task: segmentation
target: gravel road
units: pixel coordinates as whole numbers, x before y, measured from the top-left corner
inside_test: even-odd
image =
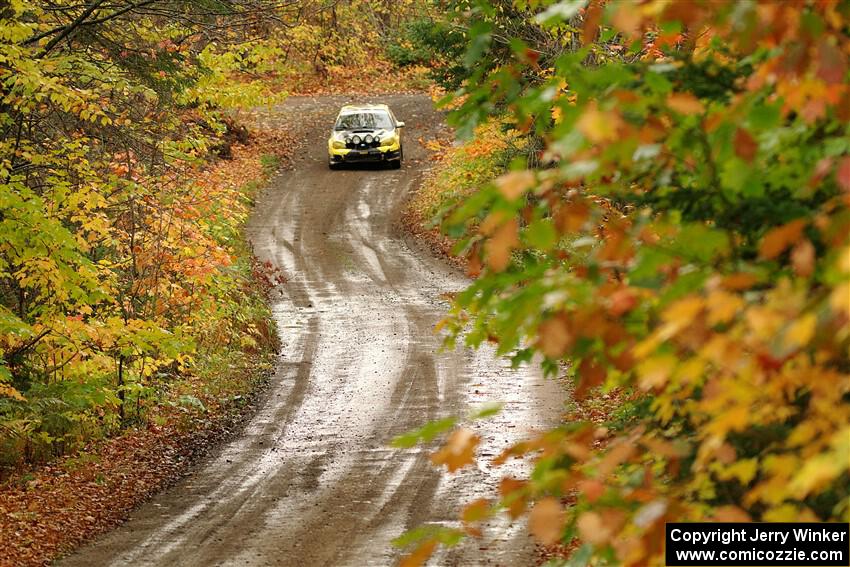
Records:
[[[442,352],[433,328],[448,307],[440,295],[464,288],[465,278],[409,241],[394,227],[407,194],[416,185],[427,162],[427,151],[418,140],[428,140],[443,126],[429,99],[421,95],[393,95],[376,98],[321,97],[288,99],[284,105],[260,112],[256,119],[303,131],[305,151],[294,159],[294,168],[275,177],[259,200],[247,231],[258,257],[277,265],[287,278],[272,306],[284,347],[268,395],[239,437],[229,442],[177,484],[136,510],[126,523],[60,563],[64,566],[126,565],[187,566],[235,565],[340,566],[393,565],[402,553],[389,543],[399,534],[424,522],[457,527],[457,512],[464,501],[489,494],[506,471],[482,464],[453,475],[443,474],[429,463],[430,448],[398,450],[387,447],[392,437],[442,416],[464,414],[489,401],[505,401],[503,413],[475,426],[483,439],[478,453],[491,456],[528,431],[551,424],[557,417],[562,396],[556,383],[544,382],[536,368],[512,371],[489,350]],[[348,101],[387,102],[405,123],[405,166],[400,170],[373,168],[333,171],[327,169],[325,140],[337,108]],[[500,519],[486,526],[484,536],[434,556],[431,565],[533,565],[534,548],[521,523],[510,524]]]

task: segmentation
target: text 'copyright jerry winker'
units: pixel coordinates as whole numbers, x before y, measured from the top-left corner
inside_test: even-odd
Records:
[[[673,566],[850,566],[850,524],[846,523],[667,523],[666,528],[666,565]]]

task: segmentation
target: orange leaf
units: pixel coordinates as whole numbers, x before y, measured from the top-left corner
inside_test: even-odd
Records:
[[[703,104],[693,95],[689,93],[671,93],[667,99],[667,106],[678,113],[687,115],[698,114],[702,113],[705,110]]]
[[[815,256],[815,248],[808,239],[804,239],[795,245],[791,252],[791,262],[796,274],[801,277],[808,277],[814,272]]]
[[[625,2],[612,4],[616,8],[613,14],[612,19],[614,26],[620,30],[628,37],[635,37],[638,33],[643,18],[636,4],[626,3]]]
[[[428,560],[437,546],[437,542],[433,539],[429,539],[420,544],[413,553],[403,558],[399,563],[399,567],[420,567]]]
[[[564,523],[564,512],[558,500],[552,497],[547,497],[537,502],[532,509],[529,515],[528,522],[528,526],[530,531],[538,541],[544,545],[551,545],[556,543],[560,540]]]
[[[843,82],[847,71],[847,63],[846,56],[839,47],[831,44],[828,40],[824,39],[818,45],[817,76],[829,84],[839,84]]]
[[[540,350],[547,356],[551,358],[558,358],[565,354],[573,341],[573,336],[569,328],[566,318],[562,315],[543,322],[538,329],[538,334],[539,338],[538,343]]]
[[[558,208],[555,220],[557,229],[563,233],[569,233],[581,230],[588,218],[590,213],[590,208],[584,201],[572,201]]]
[[[602,143],[617,140],[619,128],[622,124],[622,120],[616,112],[612,111],[604,112],[599,110],[595,104],[591,103],[578,120],[577,126],[584,136],[593,143]]]
[[[591,0],[586,10],[584,15],[581,40],[583,45],[587,45],[595,40],[599,30],[599,26],[602,15],[602,7],[599,0]]]
[[[496,186],[502,195],[507,199],[514,200],[521,196],[535,184],[535,176],[532,170],[524,170],[520,171],[510,172],[500,176],[495,181]]]
[[[480,241],[474,243],[466,256],[467,264],[467,275],[471,278],[476,279],[480,274],[482,269],[481,250],[481,244]]]
[[[609,541],[612,535],[610,527],[606,526],[601,515],[595,512],[585,512],[579,516],[577,523],[579,533],[583,541],[596,545],[604,545]]]
[[[486,242],[485,247],[487,253],[486,258],[488,266],[495,271],[499,272],[505,270],[510,263],[510,258],[512,250],[519,245],[518,228],[518,224],[516,219],[510,219],[498,228],[490,239]]]
[[[723,288],[734,291],[748,289],[750,288],[758,282],[758,277],[753,274],[742,272],[738,272],[723,277],[720,284]]]
[[[759,251],[760,258],[771,259],[775,258],[781,254],[793,243],[799,239],[806,224],[806,221],[802,219],[797,219],[782,226],[775,228],[768,232],[762,240]]]
[[[734,147],[736,155],[747,162],[752,162],[757,154],[758,148],[758,144],[756,141],[748,131],[742,128],[738,128],[735,134],[734,141]]]
[[[636,292],[632,289],[627,287],[623,287],[612,293],[609,299],[609,304],[608,311],[613,317],[618,317],[634,309],[639,301]]]
[[[718,507],[714,512],[713,520],[719,522],[751,522],[752,518],[743,509],[730,505]]]
[[[585,496],[588,501],[592,503],[599,499],[605,491],[605,485],[600,481],[593,479],[589,479],[578,482],[578,488]]]
[[[465,506],[461,514],[462,521],[466,523],[471,523],[478,522],[488,517],[491,512],[490,503],[487,499],[481,498],[470,503]]]
[[[846,192],[850,192],[850,155],[841,159],[836,172],[836,179],[841,189]]]
[[[596,363],[591,359],[584,359],[578,368],[578,372],[580,379],[579,385],[575,393],[576,397],[580,399],[586,397],[590,390],[603,383],[607,374],[604,367]]]
[[[474,455],[475,449],[481,440],[470,429],[462,428],[454,431],[449,437],[444,447],[432,454],[431,461],[436,465],[445,464],[450,473],[474,462]]]
[[[500,480],[499,491],[512,519],[516,519],[522,515],[526,507],[526,497],[524,491],[527,482],[508,477],[505,477]]]
[[[624,439],[613,447],[603,458],[600,462],[597,468],[597,472],[600,477],[605,477],[615,470],[615,468],[628,459],[635,453],[636,449],[634,444],[626,439]]]

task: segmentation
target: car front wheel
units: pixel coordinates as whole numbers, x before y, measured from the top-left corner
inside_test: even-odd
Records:
[[[399,158],[390,162],[393,169],[400,169],[402,164],[403,156],[403,148],[400,148],[399,153]]]

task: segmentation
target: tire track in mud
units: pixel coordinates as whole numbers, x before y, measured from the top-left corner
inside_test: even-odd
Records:
[[[139,508],[125,524],[63,561],[62,565],[250,566],[393,565],[401,554],[389,544],[394,537],[423,522],[454,525],[462,502],[487,495],[503,473],[483,464],[450,477],[430,466],[427,449],[392,450],[386,444],[396,435],[436,418],[467,413],[482,402],[506,400],[502,415],[478,426],[484,452],[495,454],[530,429],[546,426],[558,417],[560,393],[556,384],[543,382],[535,369],[510,370],[487,350],[443,352],[432,328],[447,308],[439,295],[461,289],[467,281],[435,258],[412,248],[393,228],[407,193],[418,180],[428,153],[416,141],[431,138],[442,123],[427,97],[420,95],[381,96],[406,123],[404,169],[391,171],[374,168],[330,172],[326,167],[325,130],[347,97],[292,98],[280,107],[262,113],[262,119],[282,128],[297,122],[309,123],[305,153],[295,160],[294,170],[277,175],[259,200],[247,230],[257,256],[277,266],[287,278],[272,306],[284,348],[268,395],[239,438],[228,443],[182,481]],[[533,562],[533,548],[522,526],[495,519],[485,530],[484,542],[472,541],[434,557],[433,565],[525,565]]]

